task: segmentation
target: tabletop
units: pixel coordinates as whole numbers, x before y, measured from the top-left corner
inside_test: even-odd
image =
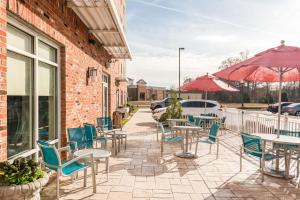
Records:
[[[205,119],[210,120],[217,119],[217,117],[211,116],[204,116],[200,115],[198,116],[194,116],[194,118]]]
[[[202,127],[194,126],[174,126],[173,129],[188,130],[192,130],[199,131],[204,129]]]
[[[176,122],[187,122],[187,120],[185,119],[167,119],[167,121]]]
[[[276,134],[272,134],[256,133],[252,134],[259,137],[263,140],[268,141],[276,143],[289,144],[300,144],[300,138],[291,136],[281,135],[280,136],[278,139]]]
[[[118,130],[114,130],[116,131],[112,131],[105,134],[109,135],[122,135],[126,134],[126,131]]]
[[[105,158],[110,156],[111,154],[112,153],[106,150],[100,149],[91,148],[93,149],[82,149],[74,152],[74,156],[77,157],[87,154],[91,154],[92,153],[94,158]]]

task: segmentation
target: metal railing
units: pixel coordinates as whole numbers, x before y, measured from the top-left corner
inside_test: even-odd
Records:
[[[226,121],[226,128],[235,132],[260,133],[266,133],[271,134],[276,133],[277,127],[277,121],[278,119],[276,114],[269,113],[265,111],[251,111],[247,110],[235,109],[227,108],[229,109],[225,109]],[[281,123],[280,130],[290,132],[300,133],[300,117],[290,116],[284,113],[281,118]]]

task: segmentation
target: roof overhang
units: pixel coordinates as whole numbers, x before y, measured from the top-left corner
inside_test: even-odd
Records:
[[[131,54],[126,37],[117,9],[113,0],[67,0],[68,7],[72,8],[74,12],[78,15],[88,28],[91,33],[96,37],[107,51],[113,58],[120,59],[131,59]]]

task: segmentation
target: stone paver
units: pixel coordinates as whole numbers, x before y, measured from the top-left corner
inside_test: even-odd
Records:
[[[156,142],[156,127],[149,110],[145,109],[140,109],[133,117],[124,128],[128,133],[128,144],[126,152],[122,147],[121,153],[117,156],[110,159],[110,170],[108,182],[106,179],[106,174],[99,172],[96,179],[97,183],[97,194],[92,194],[92,182],[89,175],[87,188],[83,188],[83,173],[79,172],[79,178],[73,182],[68,178],[62,178],[61,185],[61,199],[79,199],[124,200],[128,199],[141,200],[146,199],[150,200],[161,199],[165,200],[170,199],[182,200],[221,199],[300,199],[300,191],[287,181],[265,176],[265,182],[261,183],[258,168],[258,161],[253,159],[247,158],[243,159],[243,171],[239,172],[239,149],[240,139],[238,135],[230,132],[225,133],[220,137],[221,141],[219,159],[216,159],[216,147],[213,146],[211,155],[209,152],[209,145],[200,143],[198,149],[198,159],[182,159],[174,156],[173,153],[180,150],[180,144],[165,144],[163,157],[160,156],[160,142]],[[42,192],[42,199],[45,200],[55,199],[55,181],[52,181]],[[100,164],[100,170],[104,171],[104,164]]]

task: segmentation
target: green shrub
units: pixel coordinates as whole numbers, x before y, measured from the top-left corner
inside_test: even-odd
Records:
[[[8,161],[0,162],[0,185],[20,185],[32,182],[38,179],[43,177],[43,172],[40,168],[38,163],[32,160],[28,160],[28,161],[24,158],[20,158],[22,159],[16,159],[11,165]]]
[[[182,118],[182,107],[180,103],[176,97],[177,96],[172,96],[172,100],[171,105],[167,108],[166,112],[162,114],[159,120],[159,122],[163,122],[167,120],[168,119],[178,119]]]

